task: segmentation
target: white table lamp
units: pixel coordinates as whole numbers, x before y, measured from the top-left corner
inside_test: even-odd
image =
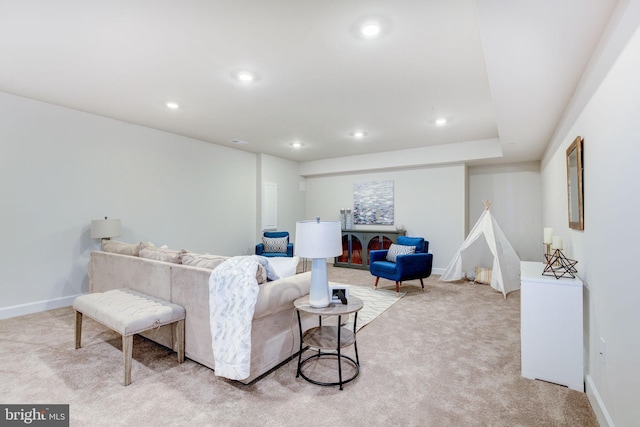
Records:
[[[341,234],[341,223],[338,221],[321,221],[318,216],[315,221],[297,221],[296,226],[295,253],[298,256],[312,259],[311,283],[310,287],[309,302],[312,307],[320,308],[328,306],[330,302],[326,258],[338,256],[342,253]]]

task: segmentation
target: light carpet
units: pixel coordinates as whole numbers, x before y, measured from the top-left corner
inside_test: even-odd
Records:
[[[382,289],[376,290],[369,287],[349,285],[349,296],[354,296],[362,300],[364,304],[363,308],[357,313],[357,320],[356,331],[358,331],[396,303],[407,293],[403,291],[396,296],[396,292]],[[349,330],[353,330],[354,316],[349,316],[349,320],[345,325]]]
[[[138,336],[134,337],[132,385],[122,386],[121,336],[88,319],[83,327],[83,350],[76,351],[74,345],[74,313],[70,307],[0,321],[0,403],[70,403],[71,427],[126,426],[300,426],[390,426],[555,427],[559,426],[594,427],[598,425],[585,393],[549,383],[522,378],[520,362],[520,291],[510,293],[507,299],[490,287],[461,283],[438,283],[436,275],[426,280],[424,293],[418,281],[404,281],[402,290],[407,294],[357,334],[361,374],[341,391],[336,387],[321,387],[296,377],[297,357],[289,361],[248,386],[215,376],[213,371],[188,359],[178,365],[174,352]],[[329,281],[371,288],[375,280],[368,271],[328,266]],[[377,292],[394,289],[394,282],[381,280]]]

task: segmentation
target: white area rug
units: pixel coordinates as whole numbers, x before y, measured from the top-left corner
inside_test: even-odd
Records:
[[[356,331],[360,329],[369,323],[386,310],[401,299],[407,292],[400,292],[397,297],[395,290],[387,290],[381,289],[375,290],[369,287],[363,286],[349,285],[349,296],[354,296],[359,298],[364,302],[364,307],[358,312],[357,319],[357,324]],[[348,330],[353,330],[353,324],[354,316],[350,314],[349,319],[345,326]]]

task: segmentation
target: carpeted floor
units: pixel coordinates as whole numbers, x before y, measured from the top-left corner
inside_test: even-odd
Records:
[[[465,283],[439,283],[435,275],[425,281],[425,292],[421,292],[419,281],[405,282],[400,290],[407,294],[358,332],[358,348],[361,365],[360,375],[341,391],[336,387],[320,387],[295,377],[297,363],[291,360],[249,386],[217,378],[211,370],[189,360],[178,366],[175,354],[152,342],[136,336],[134,340],[133,383],[122,387],[122,358],[120,336],[87,319],[83,327],[83,349],[74,351],[73,310],[66,308],[0,321],[0,403],[69,403],[72,426],[176,426],[213,425],[236,426],[337,426],[383,425],[400,426],[598,426],[585,394],[553,384],[520,377],[519,292],[514,292],[506,299],[488,286]],[[372,287],[373,279],[367,271],[329,267],[329,279],[334,282]],[[381,289],[393,289],[394,283],[380,280]]]

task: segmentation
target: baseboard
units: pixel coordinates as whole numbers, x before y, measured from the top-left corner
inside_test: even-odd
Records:
[[[598,422],[601,427],[615,427],[613,421],[607,411],[603,401],[602,400],[592,379],[591,375],[586,375],[586,393],[589,401],[596,416]]]
[[[53,299],[18,305],[8,307],[0,308],[0,319],[5,319],[49,310],[58,308],[71,306],[75,298],[82,294],[77,294],[70,296],[62,297]]]

